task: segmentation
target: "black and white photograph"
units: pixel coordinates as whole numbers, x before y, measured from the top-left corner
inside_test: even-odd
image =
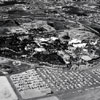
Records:
[[[100,100],[100,0],[0,0],[0,100]]]

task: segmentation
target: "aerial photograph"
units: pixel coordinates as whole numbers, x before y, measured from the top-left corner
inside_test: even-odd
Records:
[[[0,0],[0,100],[100,100],[100,0]]]

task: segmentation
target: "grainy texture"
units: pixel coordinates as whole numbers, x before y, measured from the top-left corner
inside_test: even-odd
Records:
[[[36,99],[45,100],[100,100],[100,89],[94,89],[100,86],[100,68],[97,66],[100,66],[100,0],[0,0],[0,76],[6,76],[17,94],[19,99],[25,99],[34,100]],[[9,90],[2,90],[3,87],[0,87],[0,96],[1,96],[0,100],[7,100],[3,95],[10,98]],[[0,82],[1,85],[5,85],[10,88],[8,81],[3,84],[3,82]],[[13,100],[17,99],[16,95]]]

